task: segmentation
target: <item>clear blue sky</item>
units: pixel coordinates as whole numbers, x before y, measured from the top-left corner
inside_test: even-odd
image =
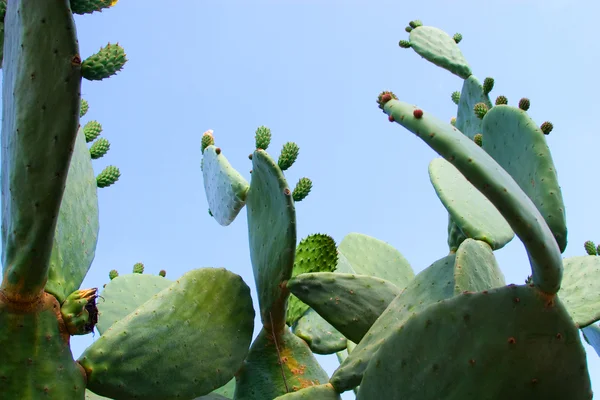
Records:
[[[111,141],[111,152],[93,164],[98,173],[108,164],[118,165],[123,175],[115,186],[100,190],[100,235],[96,258],[83,287],[101,287],[113,267],[124,273],[140,260],[151,274],[165,268],[172,279],[191,269],[206,266],[225,267],[241,275],[255,292],[249,256],[245,210],[230,227],[220,227],[208,214],[200,166],[200,138],[205,129],[213,129],[218,147],[248,180],[255,128],[264,124],[272,129],[271,153],[276,157],[285,141],[295,141],[300,147],[300,158],[287,174],[291,186],[303,175],[313,179],[313,193],[297,206],[298,237],[318,232],[330,234],[339,242],[348,232],[361,232],[388,242],[401,251],[418,272],[447,253],[447,214],[429,182],[427,166],[436,154],[409,132],[387,120],[374,102],[379,91],[391,88],[402,100],[415,103],[445,119],[455,115],[450,93],[461,88],[462,80],[420,58],[415,52],[398,48],[398,40],[407,38],[404,28],[412,18],[462,36],[461,48],[477,77],[493,76],[497,82],[491,96],[506,95],[513,106],[522,96],[532,99],[530,113],[537,122],[552,121],[555,129],[548,138],[562,186],[569,227],[569,245],[564,256],[584,255],[583,242],[589,238],[600,243],[598,127],[590,122],[599,112],[597,23],[600,7],[598,1],[537,0],[483,1],[265,1],[121,0],[113,9],[76,19],[83,58],[109,42],[120,42],[131,59],[119,75],[102,82],[84,82],[83,93],[91,108],[84,120],[96,119],[104,125],[104,136]],[[517,238],[496,254],[508,282],[522,284],[530,269],[522,244]],[[586,345],[595,393],[600,391],[600,358]],[[95,339],[89,336],[72,340],[75,357]],[[329,374],[338,366],[335,356],[319,357]]]

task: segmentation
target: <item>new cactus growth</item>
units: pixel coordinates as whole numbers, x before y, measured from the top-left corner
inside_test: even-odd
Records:
[[[483,146],[483,135],[480,133],[479,133],[475,135],[473,139],[476,144],[481,147]]]
[[[546,135],[548,135],[553,129],[553,125],[551,122],[545,121],[547,122],[542,123],[540,127],[541,131]]]
[[[107,139],[103,138],[100,138],[94,142],[90,148],[90,155],[92,159],[98,159],[102,157],[107,153],[110,148],[110,143]]]
[[[96,178],[98,188],[104,188],[109,186],[117,182],[120,177],[120,170],[115,166],[107,166]]]
[[[296,185],[292,193],[292,196],[295,202],[299,202],[306,198],[310,192],[312,188],[312,181],[308,178],[304,177],[299,180]]]
[[[256,149],[260,149],[267,150],[271,140],[271,133],[270,129],[264,126],[260,126],[256,131],[255,136],[255,145]]]
[[[109,272],[109,279],[112,280],[119,276],[119,274],[117,270],[114,269]]]
[[[501,95],[497,97],[495,101],[495,105],[506,105],[508,104],[508,100],[505,96]]]
[[[476,115],[479,119],[483,119],[486,114],[488,110],[488,106],[484,103],[479,103],[474,106],[474,111]]]
[[[461,34],[460,33],[456,33],[455,35],[454,33],[453,39],[457,44],[461,42],[459,41],[462,41],[462,37],[463,38]]]
[[[278,161],[278,165],[281,170],[284,171],[290,168],[296,160],[298,156],[299,152],[299,148],[294,142],[289,142],[283,145]]]
[[[87,112],[89,108],[89,104],[86,100],[82,98],[81,100],[80,109],[80,118],[84,116]]]
[[[587,254],[591,256],[595,256],[598,255],[598,251],[594,242],[587,240],[584,244],[584,248]]]
[[[166,277],[166,271],[164,270],[160,270],[159,272],[159,276],[164,277]]]
[[[139,262],[137,263],[135,263],[133,267],[133,273],[139,274],[143,274],[144,270],[144,264]]]
[[[526,111],[528,111],[530,107],[530,100],[527,98],[523,98],[521,99],[520,100],[518,106],[521,110]]]
[[[114,75],[123,68],[127,60],[125,53],[123,48],[117,44],[110,44],[100,49],[99,52],[86,59],[81,65],[81,72],[83,77],[89,80],[102,80]]]
[[[493,78],[489,77],[488,77],[484,79],[483,86],[483,91],[484,95],[488,95],[493,89],[494,85],[495,82]]]
[[[456,91],[452,93],[451,97],[453,102],[457,105],[459,104],[460,98],[460,91]]]
[[[102,125],[97,121],[90,121],[85,124],[83,128],[83,132],[85,136],[86,142],[90,143],[91,142],[92,142],[99,136],[102,131]]]

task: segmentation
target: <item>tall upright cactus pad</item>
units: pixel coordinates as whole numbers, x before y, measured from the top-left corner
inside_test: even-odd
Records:
[[[474,139],[475,135],[482,132],[482,120],[477,117],[473,111],[474,105],[481,103],[486,104],[489,108],[493,107],[491,101],[483,86],[475,76],[472,75],[465,79],[462,86],[460,99],[457,110],[456,128],[468,137]]]

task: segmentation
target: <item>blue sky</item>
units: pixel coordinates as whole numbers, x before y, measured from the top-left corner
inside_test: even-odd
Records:
[[[436,154],[404,128],[388,122],[375,103],[378,92],[391,88],[402,100],[416,104],[448,121],[456,112],[449,93],[460,89],[463,80],[421,59],[414,51],[398,48],[398,40],[407,38],[404,28],[412,18],[463,36],[460,46],[477,77],[493,76],[497,82],[491,96],[506,95],[513,106],[522,96],[532,99],[530,113],[537,122],[552,121],[555,129],[548,138],[563,190],[569,229],[569,245],[564,256],[584,255],[583,242],[588,239],[600,242],[597,172],[599,168],[597,128],[589,122],[600,106],[598,98],[596,26],[600,5],[593,0],[576,2],[549,0],[488,2],[476,1],[235,1],[191,1],[121,0],[115,7],[100,14],[76,17],[82,56],[87,57],[109,42],[120,42],[130,59],[122,73],[103,82],[83,82],[83,95],[91,105],[84,122],[93,118],[104,124],[103,136],[111,141],[111,152],[93,164],[98,173],[108,164],[118,165],[123,175],[116,185],[100,191],[100,235],[96,258],[83,287],[101,287],[112,268],[129,273],[134,262],[143,262],[149,274],[166,268],[169,278],[176,278],[191,269],[208,266],[225,267],[241,275],[255,292],[249,256],[245,210],[230,227],[221,227],[209,216],[200,167],[200,137],[205,130],[213,128],[216,141],[232,164],[248,179],[255,129],[262,124],[271,128],[273,136],[270,152],[276,157],[285,141],[295,141],[300,147],[299,159],[286,175],[292,186],[302,175],[313,179],[313,193],[296,207],[299,238],[318,232],[330,234],[339,242],[348,232],[361,232],[385,241],[400,250],[418,272],[446,254],[447,214],[429,182],[427,167]],[[496,254],[508,282],[522,284],[530,269],[522,244],[516,239]],[[595,393],[600,391],[600,358],[586,345]],[[75,357],[95,338],[88,336],[72,340]],[[335,356],[319,357],[329,374],[338,366]]]

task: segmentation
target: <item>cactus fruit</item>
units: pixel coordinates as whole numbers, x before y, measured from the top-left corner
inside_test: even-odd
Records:
[[[264,126],[259,126],[261,127],[258,127],[255,133],[255,146],[258,151],[258,149],[267,150],[271,140],[271,133],[270,129]]]
[[[107,139],[103,138],[99,138],[98,140],[94,142],[90,148],[90,155],[92,159],[98,159],[105,155],[108,151],[110,148],[110,143]]]
[[[109,186],[117,182],[120,177],[120,171],[117,167],[113,166],[107,166],[96,178],[98,188],[104,188]]]
[[[80,109],[80,117],[84,117],[89,109],[89,104],[86,100],[82,98],[81,100]]]
[[[454,91],[451,96],[452,101],[456,104],[458,105],[460,100],[461,92],[459,91]]]
[[[479,119],[483,119],[486,114],[488,111],[488,106],[484,103],[479,103],[475,105],[473,109],[475,113],[475,114]]]
[[[484,80],[483,85],[483,92],[486,96],[487,95],[493,90],[494,84],[495,83],[494,79],[490,77],[486,77]]]
[[[463,37],[460,33],[457,33],[453,35],[453,39],[457,45],[458,44],[459,44]]]
[[[481,147],[483,146],[483,135],[480,133],[479,133],[475,135],[473,139],[476,144]]]
[[[135,263],[133,267],[133,273],[139,274],[143,274],[144,270],[144,264],[139,262],[137,263]]]
[[[203,133],[201,141],[201,152],[203,153],[205,149],[209,146],[214,145],[215,141],[214,142],[213,130],[208,130]]]
[[[495,103],[497,105],[507,105],[508,103],[508,101],[506,97],[502,95],[501,95],[496,98]]]
[[[166,270],[160,270],[159,272],[159,276],[164,277],[166,277]]]
[[[409,33],[411,32],[413,28],[409,26],[407,26],[406,28],[405,26],[405,30],[408,34]]]
[[[545,121],[547,122],[542,123],[540,127],[541,131],[546,135],[548,135],[553,129],[553,125],[551,122]]]
[[[114,269],[109,272],[109,279],[112,280],[119,276],[119,274],[117,270]]]
[[[310,192],[312,188],[312,182],[309,178],[303,177],[297,183],[292,193],[292,196],[295,202],[299,202],[306,198]]]
[[[291,142],[286,142],[281,151],[278,161],[278,165],[281,170],[284,171],[290,168],[296,160],[298,156],[299,152],[299,147],[295,143]]]
[[[110,44],[100,49],[99,52],[87,58],[81,65],[81,72],[83,77],[89,80],[102,80],[114,75],[121,70],[127,61],[125,53],[123,48],[117,44]]]
[[[594,256],[598,255],[598,252],[596,246],[594,242],[588,240],[588,241],[585,242],[584,245],[585,250],[588,255]]]
[[[528,111],[530,107],[530,100],[527,98],[521,98],[518,104],[518,106],[521,110],[526,111]]]
[[[83,132],[85,136],[87,142],[89,143],[93,141],[99,136],[102,131],[102,125],[97,121],[93,120],[86,123],[83,128]]]

